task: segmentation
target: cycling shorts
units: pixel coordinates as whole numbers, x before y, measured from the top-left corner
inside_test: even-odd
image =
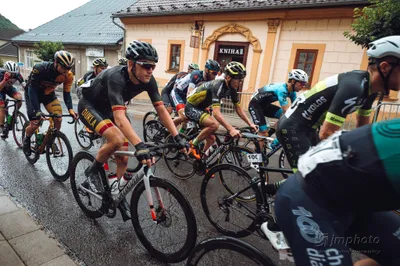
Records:
[[[42,119],[36,115],[41,111],[39,110],[35,110],[33,105],[31,101],[38,101],[39,104],[43,104],[48,113],[53,114],[62,115],[62,109],[60,101],[58,100],[54,91],[47,95],[43,93],[39,94],[35,93],[34,91],[30,91],[30,88],[27,89],[29,90],[25,90],[25,99],[27,110],[28,117],[30,121]],[[34,97],[35,99],[32,98]]]
[[[319,197],[311,196],[307,193],[307,180],[302,177],[301,173],[297,172],[289,178],[278,190],[275,201],[275,212],[278,224],[285,236],[291,249],[296,265],[322,265],[326,266],[330,265],[353,266],[350,248],[358,251],[375,260],[382,265],[400,265],[400,255],[398,251],[400,247],[400,216],[392,211],[375,211],[361,210],[347,205],[338,204],[332,199],[326,199],[322,191]],[[326,174],[337,184],[330,190],[336,193],[336,198],[342,198],[341,189],[346,189],[345,182],[340,183],[343,179],[335,180],[342,172],[337,174],[337,164],[335,169],[326,168],[321,178]],[[375,194],[371,194],[359,189],[351,191],[355,200],[361,193],[372,201],[379,199]],[[347,173],[346,177],[349,181],[354,177]],[[367,201],[363,207],[369,208]],[[351,205],[352,201],[347,201]],[[383,209],[388,209],[382,205]],[[372,190],[373,186],[369,185]]]
[[[165,107],[175,107],[172,100],[171,101],[171,97],[170,94],[166,91],[162,91],[162,95],[161,93],[163,103]]]
[[[197,123],[201,126],[202,126],[202,124],[203,120],[210,116],[210,114],[207,110],[198,108],[193,105],[189,103],[187,103],[185,107],[185,115],[188,119]]]
[[[83,124],[89,128],[90,130],[95,131],[98,135],[102,136],[105,131],[109,128],[116,126],[114,122],[114,119],[112,111],[101,111],[97,108],[89,101],[83,96],[79,101],[78,106],[78,111],[79,117]],[[124,146],[128,146],[128,140],[125,138]]]
[[[263,132],[267,130],[269,126],[266,121],[265,117],[271,118],[275,118],[279,119],[279,118],[283,112],[282,108],[272,104],[268,104],[264,106],[263,106],[252,100],[249,104],[249,108],[248,109],[254,123],[255,124],[259,127],[261,132]]]
[[[175,89],[171,91],[171,95],[170,95],[174,106],[176,107],[176,111],[180,111],[178,110],[181,109],[185,107],[186,101],[186,96],[185,94],[177,93]]]
[[[6,97],[7,95],[12,98],[17,99],[22,99],[21,95],[14,86],[9,86],[11,87],[6,87],[1,91],[0,92],[0,106],[4,106],[4,102],[6,99]]]

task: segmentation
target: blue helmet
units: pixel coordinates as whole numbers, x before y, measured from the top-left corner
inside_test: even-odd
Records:
[[[218,72],[220,69],[220,65],[217,61],[209,59],[206,61],[205,68],[206,68],[212,71],[214,71]]]

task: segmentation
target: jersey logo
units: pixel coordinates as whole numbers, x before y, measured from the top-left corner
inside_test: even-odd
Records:
[[[312,119],[312,115],[318,108],[318,107],[322,106],[325,102],[327,102],[326,98],[323,96],[320,97],[320,98],[315,101],[315,103],[312,103],[307,109],[303,111],[302,116],[306,119],[311,121]]]
[[[346,110],[350,108],[352,108],[346,113],[351,113],[355,111],[364,104],[366,100],[365,99],[361,99],[357,101],[356,101],[358,97],[354,97],[344,101],[346,105],[341,111],[343,115],[344,113],[345,115]]]

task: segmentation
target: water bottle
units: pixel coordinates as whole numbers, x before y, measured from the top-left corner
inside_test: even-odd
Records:
[[[44,134],[40,133],[37,133],[36,136],[36,142],[39,147],[42,143],[44,139]]]
[[[218,148],[217,144],[214,143],[214,145],[213,143],[205,153],[206,156],[209,156]]]
[[[7,124],[10,125],[11,125],[12,121],[12,116],[9,114],[7,114]]]

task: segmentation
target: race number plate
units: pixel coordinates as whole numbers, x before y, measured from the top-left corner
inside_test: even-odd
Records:
[[[247,154],[247,158],[250,163],[261,163],[263,162],[262,158],[262,154]]]

